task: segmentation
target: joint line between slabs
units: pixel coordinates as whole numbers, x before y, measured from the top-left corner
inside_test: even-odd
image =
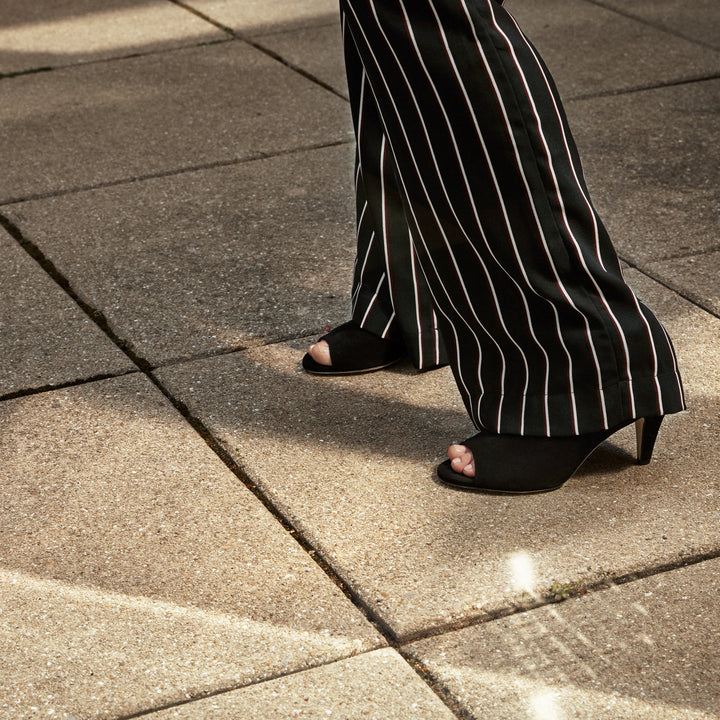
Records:
[[[278,673],[237,685],[213,690],[195,697],[168,703],[160,706],[138,711],[128,715],[118,716],[117,720],[131,720],[152,715],[162,711],[178,708],[208,699],[225,695],[276,680],[282,679],[317,669],[330,666],[348,659],[362,656],[375,650],[370,650],[357,654],[325,662],[321,662],[284,673]]]
[[[236,31],[195,8],[188,6],[181,0],[168,0],[177,6],[182,8],[230,35],[234,38],[239,40],[247,44],[290,69],[305,78],[349,103],[349,98],[316,76],[291,62],[287,60],[281,55],[243,34]]]
[[[589,3],[602,8],[607,11],[614,13],[648,26],[684,40],[691,43],[714,50],[719,48],[707,42],[690,37],[675,29],[658,22],[631,13],[625,10],[610,6],[601,0],[584,0]]]
[[[181,51],[226,43],[233,41],[234,37],[193,42],[175,47],[159,48],[142,51],[133,52],[122,55],[89,59],[82,62],[43,66],[5,73],[0,73],[0,80],[11,79],[24,76],[45,73],[60,70],[66,70],[102,64],[107,64],[115,62],[138,58],[149,57]]]
[[[459,720],[477,720],[476,716],[472,714],[469,710],[463,707],[452,692],[441,678],[436,676],[430,671],[417,659],[400,648],[398,651],[409,666],[429,688],[448,708]]]
[[[480,615],[437,626],[413,633],[399,639],[397,649],[405,656],[405,646],[420,641],[442,636],[456,631],[487,624],[497,620],[533,611],[541,608],[559,604],[569,600],[607,590],[613,587],[620,586],[696,565],[711,560],[720,559],[720,548],[711,551],[690,555],[640,570],[627,572],[621,575],[612,575],[587,584],[580,584],[576,589],[570,589],[566,596],[559,598],[551,589],[547,589],[527,602],[486,611]]]
[[[316,76],[282,57],[280,54],[272,50],[253,40],[245,38],[241,38],[249,45],[292,70],[306,79],[314,83],[333,94],[344,101],[349,103],[349,98],[344,94],[340,92],[330,85]]]
[[[572,95],[567,98],[566,103],[570,103],[606,97],[618,97],[626,95],[678,87],[712,81],[720,79],[720,73],[714,73],[714,74],[694,76],[646,85],[642,85],[626,88],[610,89],[598,92],[594,92]]]
[[[24,388],[20,390],[10,392],[0,396],[0,402],[37,395],[47,392],[75,387],[105,380],[118,378],[139,372],[136,368],[135,370],[128,370],[115,373],[110,373],[100,374],[63,382],[30,388]]]
[[[624,261],[631,268],[636,270],[649,279],[655,282],[681,297],[685,300],[693,305],[703,312],[713,317],[720,319],[720,314],[704,306],[698,298],[692,296],[686,291],[673,286],[667,281],[656,275],[651,271],[643,268],[633,262],[621,257],[620,259]],[[697,253],[700,254],[707,254],[705,253]]]
[[[273,152],[266,152],[258,151],[248,156],[226,160],[222,160],[179,168],[101,182],[96,184],[34,194],[23,197],[0,199],[0,207],[46,199],[59,197],[126,185],[149,180],[167,178],[190,173],[235,166],[253,162],[341,146],[351,144],[354,140],[350,138],[285,149]]]
[[[152,373],[147,373],[150,380],[184,418],[215,454],[245,487],[252,493],[322,571],[341,591],[375,628],[389,646],[397,650],[398,644],[395,634],[382,618],[352,590],[342,577],[324,557],[274,504],[256,484],[252,482],[242,468],[207,427],[201,419],[193,415],[185,403],[174,397]]]
[[[0,213],[0,225],[16,240],[19,245],[73,301],[93,323],[97,325],[103,332],[135,365],[139,370],[147,374],[151,367],[150,363],[132,351],[128,342],[119,337],[112,329],[104,314],[82,299],[73,289],[69,281],[58,269],[55,265],[33,242],[26,239],[17,225]]]

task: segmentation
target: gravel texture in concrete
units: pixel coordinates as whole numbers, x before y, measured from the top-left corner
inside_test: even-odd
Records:
[[[473,617],[482,617],[528,601],[527,593],[548,594],[553,583],[593,582],[720,547],[717,500],[720,480],[715,470],[720,461],[716,439],[720,426],[717,410],[720,387],[716,342],[720,322],[636,273],[628,273],[641,295],[666,323],[679,351],[692,412],[667,418],[651,466],[633,466],[634,432],[628,427],[599,449],[571,481],[554,493],[518,497],[492,496],[454,491],[438,484],[433,473],[448,444],[473,434],[448,369],[417,375],[400,370],[346,378],[317,378],[297,369],[305,344],[289,343],[161,370],[160,377],[236,456],[246,472],[315,544],[361,598],[402,638]],[[519,579],[518,567],[531,569]]]
[[[113,374],[131,371],[136,367],[107,337],[98,327],[7,233],[0,227],[0,288],[0,396],[27,390],[56,385],[105,374]]]
[[[720,677],[720,632],[716,621],[720,610],[720,560],[716,559],[535,610],[413,644],[406,648],[461,704],[471,716],[488,720],[697,720],[712,720],[719,717]]]
[[[92,307],[101,310],[117,335],[128,342],[136,353],[153,364],[310,333],[343,319],[347,310],[354,254],[354,204],[352,198],[352,146],[344,145],[231,166],[9,206],[6,212],[60,269],[75,289]]]
[[[4,170],[0,179],[0,202],[56,192],[223,162],[229,162],[347,139],[350,133],[347,103],[263,53],[238,40],[213,45],[16,77],[3,80],[3,120],[0,137],[4,151]]]
[[[53,68],[134,54],[160,51],[198,43],[228,39],[228,34],[177,4],[160,0],[115,0],[100,5],[93,0],[35,0],[31,3],[6,3],[3,7],[0,29],[0,74],[15,73],[42,68]]]
[[[149,720],[237,720],[243,718],[290,720],[297,718],[340,718],[344,720],[453,720],[455,716],[394,650],[383,649],[350,659],[196,702],[149,715]]]
[[[5,671],[0,676],[0,694],[8,720],[32,704],[89,717],[111,717],[179,701],[191,696],[233,687],[339,659],[385,644],[381,637],[303,549],[239,481],[144,376],[134,375],[7,401],[1,404],[0,464],[0,566],[3,591],[0,642]]]

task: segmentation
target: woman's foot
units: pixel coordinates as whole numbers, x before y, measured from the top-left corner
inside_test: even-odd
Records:
[[[331,364],[330,348],[328,344],[325,340],[319,340],[318,342],[309,346],[308,353],[314,361],[321,365],[330,366]]]
[[[481,432],[460,444],[449,446],[448,459],[437,468],[438,478],[452,487],[485,492],[510,494],[543,492],[561,487],[600,444],[621,428],[634,421],[637,434],[637,462],[642,465],[650,462],[656,438],[663,418],[659,416],[628,421],[610,429],[568,437],[539,437],[496,434]]]
[[[392,365],[403,357],[404,349],[401,343],[393,339],[386,339],[362,328],[353,320],[335,328],[310,347],[302,362],[303,368],[309,373],[321,375],[347,375],[371,372]]]

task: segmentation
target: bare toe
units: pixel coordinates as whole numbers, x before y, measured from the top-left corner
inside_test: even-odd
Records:
[[[330,350],[329,346],[326,341],[322,340],[310,346],[307,353],[319,364],[330,366],[331,365]]]
[[[451,461],[451,466],[454,471],[469,477],[474,477],[475,473],[473,454],[466,446],[460,445],[453,445],[448,448],[448,456]]]
[[[448,457],[452,460],[460,457],[468,452],[468,448],[463,445],[455,444],[448,447]]]

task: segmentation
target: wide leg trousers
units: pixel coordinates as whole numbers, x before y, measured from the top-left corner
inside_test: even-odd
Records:
[[[685,407],[673,347],[662,325],[624,282],[617,256],[590,199],[562,105],[546,67],[511,15],[495,0],[340,0],[348,81],[357,143],[356,169],[358,250],[353,287],[353,319],[381,336],[401,335],[416,365],[421,368],[449,361],[466,407],[475,426],[486,431],[541,436],[565,436],[611,428],[634,418],[677,412]]]

